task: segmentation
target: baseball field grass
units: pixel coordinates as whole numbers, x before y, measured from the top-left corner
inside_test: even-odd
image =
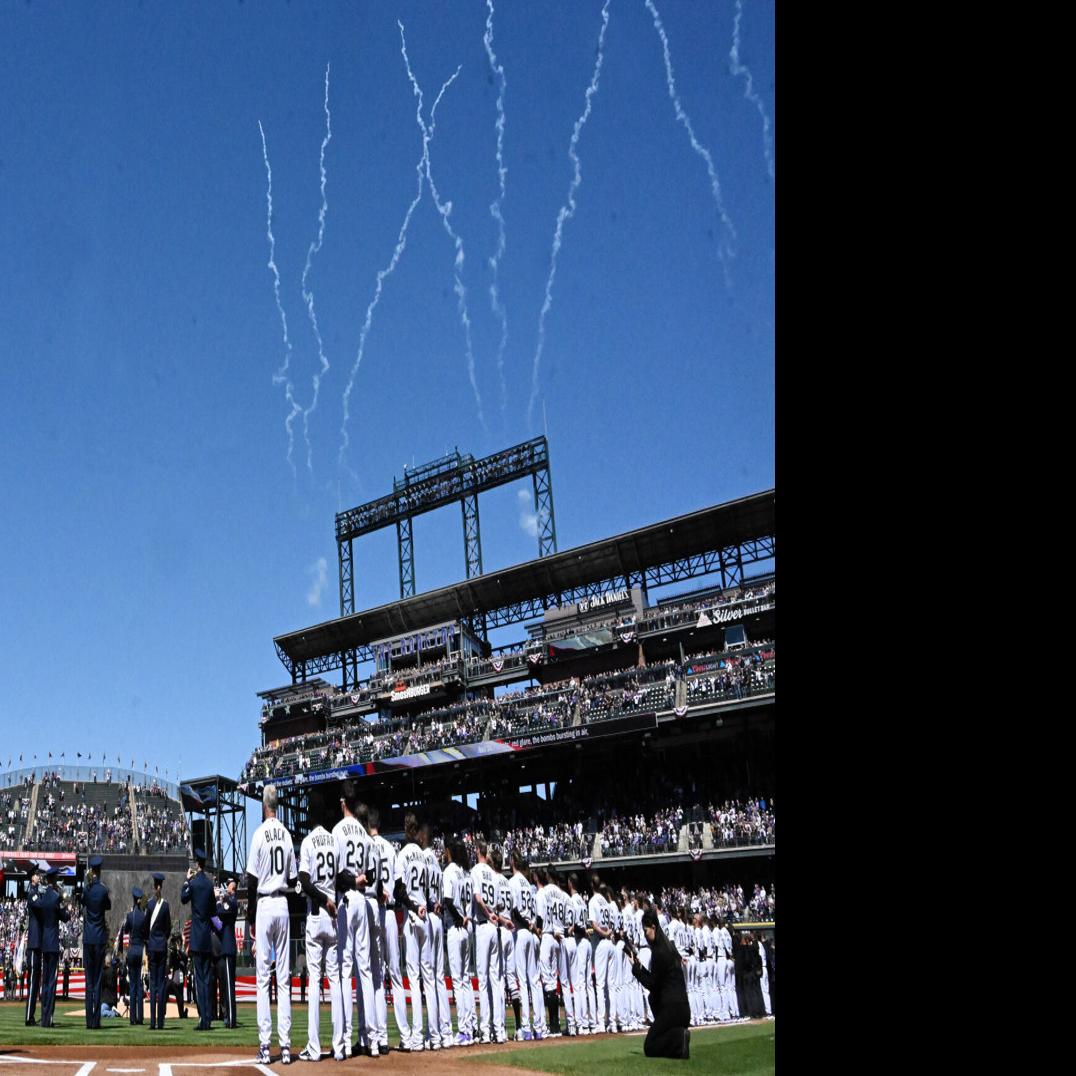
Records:
[[[652,1060],[643,1056],[644,1035],[626,1035],[554,1040],[528,1046],[480,1047],[431,1055],[392,1055],[397,1061],[387,1069],[443,1071],[479,1064],[524,1070],[593,1076],[604,1065],[610,1073],[717,1073],[726,1076],[771,1076],[775,1070],[775,1021],[692,1031],[689,1062]],[[80,1047],[95,1047],[93,1056],[103,1056],[111,1046],[122,1052],[147,1046],[155,1057],[165,1056],[167,1048],[245,1051],[256,1053],[257,1035],[254,1004],[239,1006],[239,1029],[229,1031],[217,1023],[210,1032],[195,1032],[196,1018],[167,1020],[164,1031],[148,1031],[148,1025],[132,1026],[126,1018],[103,1019],[100,1030],[86,1031],[81,1000],[57,1003],[54,1029],[24,1026],[24,1005],[19,1002],[0,1002],[0,1047],[27,1047],[33,1057],[33,1047],[63,1047],[73,1056],[81,1056]],[[307,1005],[292,1004],[292,1046],[295,1054],[305,1045],[307,1037]],[[320,1012],[320,1034],[323,1051],[329,1050],[332,1028],[327,1004]],[[390,1015],[390,1040],[395,1047],[398,1037]],[[276,1009],[274,1005],[273,1052],[277,1054],[275,1025]],[[514,1035],[513,1020],[509,1012],[507,1031]]]
[[[643,1053],[644,1036],[621,1035],[604,1037],[563,1040],[542,1049],[505,1049],[475,1057],[476,1063],[563,1074],[585,1074],[591,1076],[598,1071],[620,1074],[651,1073],[715,1073],[724,1076],[771,1076],[775,1071],[775,1021],[767,1021],[761,1024],[739,1025],[709,1029],[692,1029],[688,1062],[646,1058]]]

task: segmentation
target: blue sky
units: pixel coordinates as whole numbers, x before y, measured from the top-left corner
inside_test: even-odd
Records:
[[[501,326],[488,294],[498,237],[497,103],[500,87],[483,42],[489,10],[484,2],[81,4],[35,2],[0,6],[0,257],[0,374],[6,407],[0,552],[8,569],[0,611],[0,640],[7,663],[1,758],[91,748],[194,772],[237,773],[257,738],[257,691],[285,682],[271,636],[337,614],[334,511],[387,491],[405,463],[426,461],[455,446],[478,456],[548,431],[560,549],[768,487],[774,483],[774,3],[743,0],[737,65],[731,62],[736,3],[657,0],[682,107],[719,178],[724,224],[703,156],[693,148],[670,99],[661,41],[644,0],[611,0],[598,88],[576,144],[581,176],[563,231],[530,425],[527,413],[555,226],[574,174],[568,146],[594,72],[603,3],[497,3],[491,44],[503,71],[504,250],[497,277],[508,326],[503,409],[497,363]],[[483,427],[471,385],[454,275],[455,248],[427,188],[413,214],[397,267],[384,281],[351,394],[347,467],[338,467],[344,395],[378,270],[387,268],[416,185],[423,142],[396,22],[401,20],[427,114],[444,80],[463,65],[441,102],[429,154],[431,174],[464,250],[462,269]],[[318,234],[326,64],[332,136],[326,147],[325,230],[307,277],[329,366],[309,420],[310,468],[300,419],[295,425],[294,474],[287,459],[285,384],[273,383],[286,355],[269,262],[263,126],[272,174],[274,255],[291,342],[288,371],[297,405],[308,409],[320,360],[301,285],[307,254]],[[464,575],[460,514],[448,509],[415,523],[416,575],[420,591]],[[517,485],[481,499],[486,570],[535,555]],[[398,592],[394,534],[384,532],[356,544],[357,605],[391,600]]]

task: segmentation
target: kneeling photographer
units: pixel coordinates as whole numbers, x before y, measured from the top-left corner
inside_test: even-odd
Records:
[[[690,1037],[689,1027],[691,1016],[681,958],[660,927],[656,912],[650,907],[642,915],[643,930],[651,948],[651,965],[649,970],[642,965],[633,946],[628,943],[626,950],[631,961],[633,974],[650,993],[649,1001],[655,1018],[644,1043],[644,1054],[648,1057],[662,1057],[688,1060]]]

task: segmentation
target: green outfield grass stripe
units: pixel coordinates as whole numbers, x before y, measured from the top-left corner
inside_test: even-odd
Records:
[[[643,1053],[644,1036],[617,1036],[608,1038],[572,1040],[545,1047],[498,1051],[473,1058],[476,1062],[514,1067],[528,1070],[584,1076],[594,1076],[596,1066],[608,1066],[608,1072],[633,1074],[664,1072],[685,1074],[694,1073],[717,1073],[723,1076],[772,1076],[775,1071],[775,1022],[691,1031],[691,1057],[687,1062],[646,1058]]]

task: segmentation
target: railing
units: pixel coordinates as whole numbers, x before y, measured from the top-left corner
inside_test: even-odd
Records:
[[[5,771],[0,778],[0,789],[9,790],[22,785],[27,777],[34,776],[38,785],[47,777],[58,775],[60,781],[73,782],[90,785],[94,784],[93,774],[96,770],[98,785],[110,784],[122,787],[130,776],[132,784],[139,788],[151,788],[155,782],[172,800],[179,800],[178,785],[166,778],[127,768],[109,764],[105,762],[74,765],[46,761],[30,767]],[[111,780],[107,783],[104,778],[106,769],[111,771]]]

